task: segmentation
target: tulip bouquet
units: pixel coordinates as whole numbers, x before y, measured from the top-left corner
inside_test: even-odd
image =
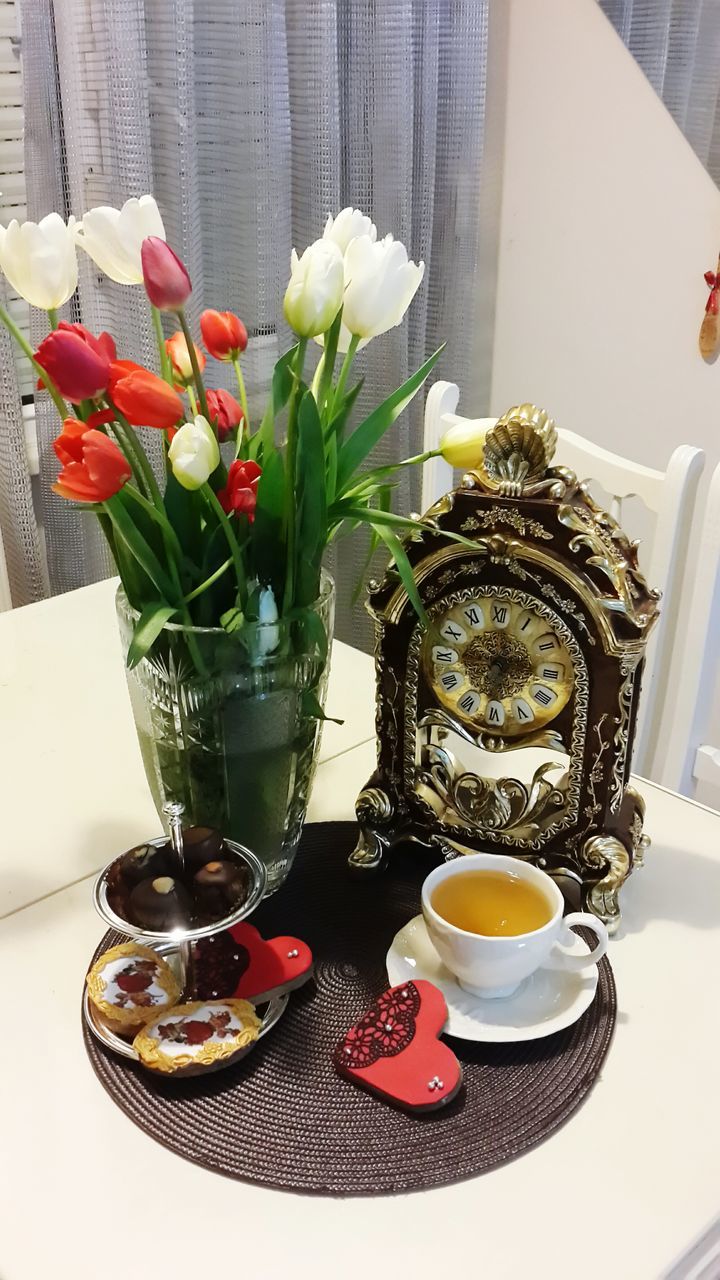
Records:
[[[329,218],[321,237],[293,259],[283,312],[298,341],[276,362],[268,405],[259,423],[251,421],[241,367],[249,336],[243,322],[231,312],[203,311],[198,334],[192,335],[184,310],[192,289],[187,270],[168,244],[155,200],[147,195],[116,208],[92,208],[79,223],[52,213],[37,224],[14,222],[0,232],[0,266],[14,289],[48,314],[48,333],[34,352],[4,310],[0,317],[28,356],[63,425],[53,445],[61,466],[54,489],[58,496],[96,514],[121,576],[132,632],[127,645],[128,668],[147,663],[182,686],[214,680],[233,665],[227,654],[241,651],[250,667],[275,660],[275,676],[262,689],[277,688],[278,662],[313,655],[312,673],[302,689],[302,711],[316,723],[320,719],[329,625],[319,613],[323,553],[332,539],[365,524],[371,526],[374,545],[385,543],[419,612],[421,607],[402,539],[416,523],[391,511],[390,497],[397,470],[431,456],[427,453],[392,465],[361,471],[374,447],[423,384],[440,353],[436,352],[406,382],[353,427],[352,416],[361,383],[351,379],[356,354],[367,343],[401,322],[422,280],[424,267],[409,260],[405,247],[390,235],[380,240],[369,217],[351,208]],[[145,287],[157,339],[158,372],[143,367],[118,352],[112,337],[57,318],[76,288],[78,245],[114,282]],[[187,740],[171,750],[174,773],[161,760],[162,792],[181,793],[196,820],[220,820],[207,802],[208,776],[199,785]],[[233,366],[238,396],[205,385],[207,357]],[[142,442],[154,431],[162,438],[163,475],[155,473]],[[306,372],[311,340],[322,348],[314,373]],[[177,331],[165,340],[161,312],[174,317]],[[207,726],[189,736],[207,742]]]

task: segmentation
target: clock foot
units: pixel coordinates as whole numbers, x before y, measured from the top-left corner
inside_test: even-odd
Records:
[[[587,901],[588,908],[605,923],[609,934],[615,934],[620,924],[620,909],[618,895],[630,871],[630,855],[625,845],[613,836],[595,836],[586,842],[582,851],[582,862],[589,867],[607,868],[606,873],[588,892]]]
[[[351,870],[364,873],[377,871],[384,866],[389,848],[394,838],[394,830],[390,830],[388,825],[395,812],[395,807],[385,792],[378,787],[367,787],[360,794],[356,803],[356,814],[360,828],[358,840],[355,848],[348,858],[348,864]]]

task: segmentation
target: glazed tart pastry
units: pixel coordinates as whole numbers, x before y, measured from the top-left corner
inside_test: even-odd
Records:
[[[244,1000],[198,1001],[177,1005],[143,1027],[132,1043],[142,1064],[152,1070],[171,1075],[191,1075],[225,1066],[242,1053],[257,1039],[261,1022],[250,1003]]]
[[[89,998],[109,1028],[122,1036],[133,1036],[143,1026],[157,1017],[161,1011],[176,1004],[180,996],[180,986],[167,962],[151,948],[129,942],[110,949],[101,956],[92,967],[86,978]]]

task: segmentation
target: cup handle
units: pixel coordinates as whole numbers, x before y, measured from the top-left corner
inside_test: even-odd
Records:
[[[573,912],[563,918],[561,931],[555,945],[562,957],[563,966],[568,970],[575,972],[582,970],[591,964],[596,963],[604,956],[608,945],[608,934],[605,925],[594,915],[583,912]],[[572,932],[572,926],[581,926],[591,929],[595,934],[598,940],[596,946],[589,954],[573,955],[565,948],[572,946],[575,940],[575,936]]]

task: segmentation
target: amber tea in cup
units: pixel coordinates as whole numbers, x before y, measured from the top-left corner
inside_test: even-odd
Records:
[[[489,937],[508,937],[529,933],[544,927],[554,914],[554,905],[538,886],[524,878],[501,871],[489,870],[469,870],[441,881],[431,895],[431,907],[448,923],[463,931]]]

